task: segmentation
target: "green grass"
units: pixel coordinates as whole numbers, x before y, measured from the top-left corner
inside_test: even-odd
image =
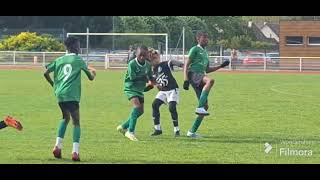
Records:
[[[319,118],[320,112],[319,75],[257,74],[236,74],[218,73],[210,75],[217,80],[214,89],[209,96],[210,112],[214,114],[205,119],[198,131],[204,138],[198,139],[189,139],[185,136],[187,131],[191,126],[195,117],[194,112],[197,102],[193,90],[187,91],[181,90],[180,104],[178,107],[180,126],[182,130],[182,137],[174,138],[172,123],[166,105],[161,108],[161,120],[164,133],[161,137],[149,137],[152,131],[151,104],[156,94],[156,89],[145,95],[145,114],[138,120],[136,132],[140,142],[131,142],[116,132],[116,126],[126,120],[131,109],[131,105],[127,100],[123,92],[123,83],[124,71],[99,71],[97,78],[94,82],[90,82],[83,77],[81,112],[81,121],[82,131],[80,152],[82,163],[320,163],[320,143],[319,138],[320,122]],[[70,160],[72,147],[72,127],[68,126],[63,149],[63,159],[59,160],[54,159],[51,152],[53,147],[61,114],[51,88],[44,79],[41,71],[32,70],[26,71],[19,70],[15,71],[1,70],[0,75],[1,84],[0,93],[0,115],[10,114],[21,119],[24,126],[24,132],[18,132],[11,128],[7,128],[0,131],[0,163],[74,163]],[[296,149],[312,149],[312,156],[280,156],[279,151],[281,147]],[[264,153],[264,142],[269,143],[274,147],[268,155]],[[294,141],[296,140],[303,141],[307,144],[283,144],[283,141]],[[178,71],[175,75],[181,86],[182,83],[182,73]]]

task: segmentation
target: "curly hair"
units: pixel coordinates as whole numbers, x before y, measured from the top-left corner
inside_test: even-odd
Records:
[[[80,40],[78,38],[71,36],[72,37],[68,37],[65,41],[64,43],[66,47],[69,52],[78,54],[79,52],[77,51],[79,51],[78,47],[78,43],[80,43]]]

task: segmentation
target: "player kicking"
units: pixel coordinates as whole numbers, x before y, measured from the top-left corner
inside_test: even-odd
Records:
[[[133,108],[129,117],[127,121],[117,127],[117,131],[118,131],[126,137],[133,141],[138,141],[135,135],[135,129],[137,120],[144,112],[144,95],[143,93],[146,87],[146,83],[152,79],[152,75],[151,66],[148,61],[146,61],[149,56],[148,53],[148,48],[145,46],[141,46],[137,48],[136,58],[130,61],[128,65],[128,69],[125,76],[124,91],[129,101],[131,101]]]
[[[173,66],[183,67],[183,63],[174,60],[168,61],[160,62],[160,54],[153,49],[149,49],[150,56],[150,60],[153,67],[153,78],[158,89],[160,90],[156,96],[155,100],[153,101],[152,106],[153,113],[152,113],[154,124],[154,132],[150,135],[153,136],[162,135],[162,130],[160,124],[160,106],[165,103],[168,104],[171,115],[172,120],[174,127],[174,136],[180,136],[180,130],[178,124],[178,115],[176,107],[179,102],[179,88],[177,83],[175,79],[172,74]]]
[[[93,81],[96,75],[95,69],[88,67],[81,57],[77,55],[80,51],[80,42],[78,38],[72,37],[68,37],[65,42],[65,45],[68,51],[68,54],[58,58],[47,66],[44,75],[46,79],[54,89],[55,95],[58,101],[63,117],[59,125],[58,130],[58,135],[56,139],[56,143],[53,150],[53,154],[55,158],[61,158],[61,153],[62,143],[66,130],[68,124],[71,116],[73,121],[73,140],[72,161],[80,161],[79,152],[80,132],[80,120],[79,105],[81,94],[81,69],[85,72],[89,80]],[[52,72],[54,72],[54,83],[49,74]]]
[[[23,128],[20,122],[12,117],[10,116],[6,116],[3,121],[0,121],[0,129],[3,129],[9,126],[10,127],[12,127],[20,131],[23,129]]]
[[[188,56],[189,56],[185,64],[184,71],[184,83],[183,88],[188,91],[189,87],[189,83],[191,84],[196,93],[199,102],[198,106],[194,112],[198,115],[191,129],[188,131],[187,136],[195,138],[200,137],[196,132],[200,125],[204,117],[205,116],[209,115],[208,108],[208,96],[210,91],[214,84],[214,80],[205,73],[210,73],[215,71],[228,65],[229,65],[229,61],[222,62],[224,63],[217,67],[209,67],[209,61],[208,54],[205,48],[208,44],[208,34],[203,32],[198,32],[197,37],[198,45],[190,49]]]

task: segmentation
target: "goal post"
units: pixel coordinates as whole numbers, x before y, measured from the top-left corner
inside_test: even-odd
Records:
[[[86,36],[87,56],[87,61],[90,61],[90,57],[88,57],[89,48],[89,37],[92,36],[151,36],[149,37],[157,36],[161,36],[165,38],[165,51],[164,56],[165,60],[168,60],[168,45],[169,47],[168,38],[168,33],[91,33],[87,28],[87,32],[85,33],[67,33],[67,37],[72,36]],[[105,55],[105,60],[104,67],[107,68],[112,68],[112,61],[116,61],[118,57],[119,58],[123,59],[124,54],[115,54],[109,53]],[[120,67],[114,67],[117,68],[122,68],[122,66]]]

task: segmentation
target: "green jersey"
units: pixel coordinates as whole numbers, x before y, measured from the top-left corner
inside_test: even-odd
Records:
[[[150,81],[152,77],[152,75],[151,66],[149,62],[145,61],[145,62],[142,66],[138,61],[136,57],[135,59],[131,60],[128,65],[128,69],[125,76],[124,90],[129,99],[135,96],[143,97],[143,95],[144,89],[149,78]]]
[[[198,45],[191,48],[189,54],[188,53],[189,58],[191,61],[191,63],[189,67],[189,70],[192,72],[198,73],[205,74],[208,66],[209,64],[209,57],[207,51],[199,45]]]
[[[71,53],[58,58],[46,66],[49,72],[54,72],[54,92],[59,102],[74,101],[80,102],[81,92],[81,70],[83,70],[90,79],[94,79],[93,78],[86,64],[82,59],[81,57],[73,53]]]

